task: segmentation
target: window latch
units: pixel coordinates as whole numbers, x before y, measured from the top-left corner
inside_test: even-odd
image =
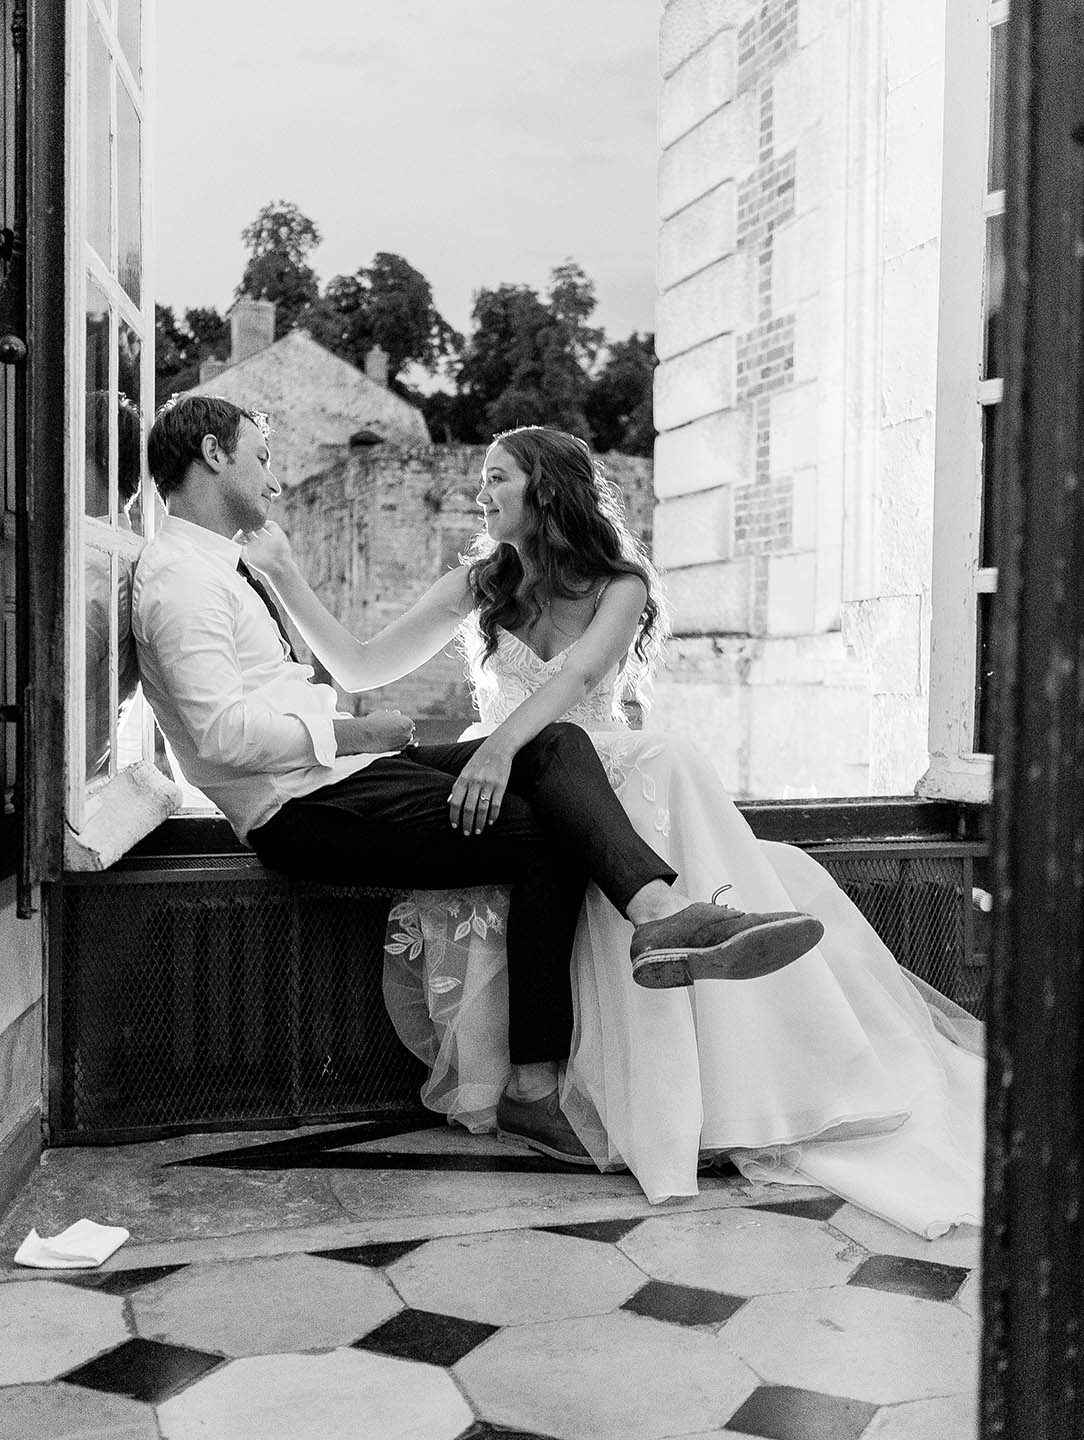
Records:
[[[0,364],[8,366],[21,365],[27,358],[27,346],[24,340],[13,334],[5,334],[0,337]]]

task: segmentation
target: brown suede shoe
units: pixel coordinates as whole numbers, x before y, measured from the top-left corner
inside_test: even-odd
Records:
[[[594,1166],[593,1161],[560,1108],[558,1092],[555,1090],[543,1098],[531,1101],[521,1100],[504,1093],[499,1098],[496,1111],[497,1134],[499,1138],[517,1141],[553,1158],[579,1165]]]
[[[814,947],[823,935],[823,925],[815,917],[799,912],[748,913],[700,901],[663,920],[647,922],[635,928],[630,949],[635,982],[650,989],[686,986],[703,979],[750,979],[773,973],[789,964]]]

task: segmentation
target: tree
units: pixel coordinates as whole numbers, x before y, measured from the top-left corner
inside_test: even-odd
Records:
[[[653,335],[633,332],[627,340],[614,342],[608,346],[605,359],[591,381],[585,404],[586,412],[596,446],[600,451],[616,450],[626,454],[648,456],[652,454],[655,434],[652,403],[653,373],[656,364]]]
[[[307,262],[311,251],[320,243],[321,235],[315,224],[291,202],[280,200],[265,205],[250,224],[243,229],[241,238],[249,250],[249,258],[235,294],[238,299],[246,295],[273,301],[276,305],[275,338],[280,338],[309,317],[320,299],[316,275]]]
[[[200,362],[209,358],[224,360],[229,358],[231,344],[230,325],[214,307],[194,307],[185,310],[185,326],[199,350]]]
[[[197,307],[186,310],[183,323],[177,321],[172,307],[156,303],[155,312],[155,407],[161,406],[172,394],[190,389],[198,383],[201,363],[210,358],[227,359],[230,346],[229,325],[213,307]]]
[[[596,303],[593,284],[578,265],[570,260],[552,270],[545,301],[529,286],[507,284],[477,293],[472,317],[474,325],[457,378],[460,391],[470,398],[463,414],[473,422],[473,433],[458,435],[458,439],[481,441],[494,431],[525,424],[553,424],[590,439],[591,433],[584,405],[589,386],[588,372],[603,338],[601,331],[587,325]]]
[[[389,381],[394,382],[409,363],[416,363],[432,374],[459,351],[463,340],[435,308],[429,281],[402,257],[391,252],[378,252],[369,267],[362,267],[354,275],[334,277],[326,286],[314,332],[329,349],[363,369],[367,351],[377,344],[387,353]]]

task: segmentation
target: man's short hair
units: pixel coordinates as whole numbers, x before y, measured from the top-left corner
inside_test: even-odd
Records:
[[[126,508],[138,490],[141,470],[141,419],[138,407],[121,391],[116,397],[118,450],[117,461],[118,495],[121,508]],[[96,390],[87,395],[86,428],[87,449],[104,486],[109,467],[109,414],[110,398],[108,390]]]
[[[148,438],[148,467],[160,494],[166,498],[183,483],[190,465],[201,458],[202,440],[212,434],[227,455],[233,455],[240,437],[242,421],[249,420],[267,437],[267,418],[262,412],[247,410],[222,397],[182,394],[171,398],[158,411]]]

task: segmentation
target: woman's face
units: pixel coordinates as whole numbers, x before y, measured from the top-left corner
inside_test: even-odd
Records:
[[[494,541],[517,546],[526,535],[530,516],[523,496],[528,478],[510,453],[499,444],[495,444],[488,452],[483,467],[482,484],[476,499],[483,510],[487,533]]]

